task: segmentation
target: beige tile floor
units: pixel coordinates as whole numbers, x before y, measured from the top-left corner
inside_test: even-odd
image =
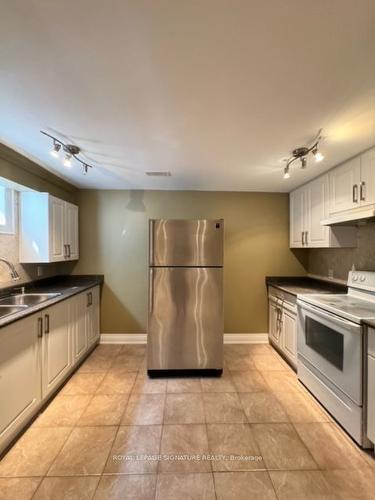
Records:
[[[375,460],[373,454],[361,451],[300,384],[294,373],[269,345],[225,345],[225,370],[221,379],[178,378],[149,380],[146,375],[145,346],[100,345],[96,349],[48,406],[0,462],[0,499],[132,499],[136,500],[201,499],[235,500],[242,499],[375,499]],[[215,456],[213,460],[202,460],[203,455]]]

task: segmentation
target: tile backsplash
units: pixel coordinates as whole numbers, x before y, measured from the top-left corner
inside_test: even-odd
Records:
[[[358,227],[358,246],[354,248],[328,249],[310,249],[308,259],[308,273],[328,277],[328,270],[332,269],[334,278],[346,280],[349,272],[353,264],[358,269],[362,270],[375,271],[375,222],[370,222]]]
[[[44,264],[19,264],[19,251],[18,246],[19,242],[18,233],[18,215],[19,211],[18,196],[16,196],[15,219],[15,234],[0,234],[0,257],[2,257],[14,264],[20,276],[20,280],[16,281],[11,281],[8,269],[5,264],[0,262],[0,288],[16,284],[26,283],[27,282],[38,278],[37,271],[39,265],[43,273],[39,278],[48,277],[61,274],[70,274],[75,264],[74,262],[68,262]]]

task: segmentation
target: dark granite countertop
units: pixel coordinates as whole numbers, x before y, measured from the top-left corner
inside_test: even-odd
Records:
[[[291,294],[297,296],[301,294],[320,293],[347,293],[347,286],[336,282],[328,282],[328,281],[310,277],[303,276],[301,277],[266,277],[266,285],[274,287]]]
[[[59,293],[60,295],[37,304],[21,309],[15,313],[0,318],[0,328],[28,316],[66,299],[82,292],[97,285],[102,285],[104,281],[104,275],[69,275],[67,276],[57,276],[50,278],[42,279],[27,283],[15,284],[14,286],[5,288],[0,291],[0,297],[2,298],[18,292],[21,286],[25,286],[25,293]]]

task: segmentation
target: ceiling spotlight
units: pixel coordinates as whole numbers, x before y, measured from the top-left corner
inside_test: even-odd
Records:
[[[93,168],[93,166],[87,163],[78,156],[81,154],[81,149],[79,146],[72,144],[66,144],[59,139],[46,132],[41,130],[40,132],[44,135],[50,138],[53,142],[53,146],[50,152],[51,156],[58,157],[61,149],[65,154],[63,162],[64,166],[70,168],[73,166],[73,159],[80,163],[82,166],[82,170],[84,175],[88,173],[89,168]]]
[[[322,161],[324,159],[324,155],[323,154],[319,152],[317,145],[312,151],[313,154],[315,158],[315,161],[318,162]]]
[[[286,166],[284,169],[284,174],[283,178],[285,179],[289,179],[290,178],[289,167],[290,166]]]
[[[59,152],[61,148],[61,144],[60,144],[54,140],[53,146],[51,150],[50,149],[50,153],[53,157],[57,158],[59,156]]]
[[[306,157],[301,157],[301,167],[302,169],[306,168],[307,164],[307,162]]]
[[[72,167],[72,160],[71,162],[72,154],[70,153],[66,153],[63,164],[64,164],[64,166],[69,168]]]

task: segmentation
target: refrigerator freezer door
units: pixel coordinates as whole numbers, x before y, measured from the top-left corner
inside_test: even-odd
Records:
[[[215,266],[219,267],[223,265],[223,228],[224,222],[222,219],[212,220],[179,220],[170,219],[166,220],[150,220],[149,223],[150,238],[149,236],[149,266]]]
[[[223,337],[222,268],[184,268],[150,268],[148,340],[148,370],[154,370],[175,369],[179,370],[196,369],[212,369],[219,370],[223,368]]]

